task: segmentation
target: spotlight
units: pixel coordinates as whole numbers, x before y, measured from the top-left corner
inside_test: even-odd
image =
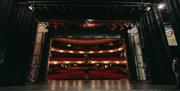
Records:
[[[147,5],[144,5],[144,10],[146,11],[150,11],[151,7]]]
[[[35,11],[35,6],[34,5],[30,5],[28,8],[32,11]]]
[[[148,11],[152,8],[149,6],[147,6],[146,9]]]
[[[164,3],[162,3],[158,5],[158,9],[160,10],[165,9],[166,4]]]

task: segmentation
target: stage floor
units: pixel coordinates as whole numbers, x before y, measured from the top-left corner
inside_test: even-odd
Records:
[[[126,79],[122,79],[120,80],[50,80],[46,82],[30,84],[25,86],[20,86],[4,87],[0,87],[0,91],[180,91],[178,90],[177,88],[176,90],[174,85],[153,85],[147,82],[143,82],[131,81],[130,83],[130,81]]]

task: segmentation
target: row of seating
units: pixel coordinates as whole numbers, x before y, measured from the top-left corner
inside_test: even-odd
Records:
[[[64,80],[79,79],[126,79],[128,78],[128,74],[123,74],[121,73],[117,70],[107,69],[109,70],[103,69],[105,70],[100,69],[102,70],[96,69],[87,70],[77,69],[70,69],[66,70],[57,70],[51,73],[49,73],[48,78],[48,79],[59,80]]]

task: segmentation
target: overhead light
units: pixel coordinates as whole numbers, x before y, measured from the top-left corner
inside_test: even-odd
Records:
[[[79,64],[84,63],[82,61],[78,61]]]
[[[30,5],[28,8],[30,9],[28,10],[35,11],[35,6],[34,5]]]
[[[128,63],[126,62],[128,61],[123,61],[124,64]]]
[[[64,50],[57,50],[60,52],[64,52]]]
[[[74,51],[69,51],[69,53],[74,53]]]
[[[83,54],[85,52],[83,51],[79,51],[80,54]]]
[[[118,51],[122,51],[124,49],[122,48],[118,48]]]
[[[58,62],[56,61],[54,61],[53,64],[58,64]]]
[[[150,11],[151,7],[147,5],[144,6],[145,11]]]
[[[117,61],[114,63],[118,64],[121,62]]]
[[[110,53],[114,52],[114,50],[109,50]]]
[[[99,51],[98,53],[103,53],[103,51]]]
[[[71,44],[67,44],[67,47],[71,47]]]
[[[152,8],[149,6],[147,6],[146,9],[148,11]]]
[[[93,51],[89,51],[90,52],[87,52],[91,54],[95,52]]]
[[[161,9],[165,9],[166,4],[164,3],[162,3],[158,5],[158,9],[161,10]]]
[[[53,48],[51,48],[51,51],[55,51],[55,49]]]
[[[71,63],[69,61],[65,61],[66,65],[67,64]]]
[[[108,64],[110,62],[108,61],[104,61],[104,64]]]
[[[87,19],[86,22],[93,22],[95,20],[93,19]]]

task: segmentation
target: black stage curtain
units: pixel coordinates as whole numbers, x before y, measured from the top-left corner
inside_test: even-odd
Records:
[[[15,4],[13,4],[13,0],[2,0],[1,4],[4,6],[0,6],[4,8],[8,5],[8,9],[4,9],[0,12],[4,11],[3,12],[7,11],[7,14],[3,14],[1,15],[1,19],[3,19],[4,18],[3,22],[5,27],[1,27],[2,31],[0,31],[0,35],[2,33],[4,34],[2,39],[8,40],[7,41],[7,43],[5,47],[6,49],[6,53],[4,58],[4,62],[0,65],[2,65],[0,70],[1,76],[0,80],[1,80],[0,84],[11,85],[20,84],[24,84],[27,73],[29,68],[28,67],[30,66],[28,66],[31,61],[32,55],[33,43],[35,35],[35,14],[28,9],[27,5],[19,6]],[[9,6],[10,7],[12,8],[9,9]],[[4,21],[6,21],[8,22],[4,22]],[[7,16],[7,20],[6,18]]]
[[[5,60],[5,56],[7,52],[6,53],[7,49],[8,42],[7,38],[8,38],[6,35],[8,31],[8,27],[9,19],[11,11],[13,5],[13,1],[15,0],[0,0],[0,75],[1,73],[0,78],[0,85],[3,85],[5,81],[4,79],[5,73],[2,71],[5,70],[4,67],[5,65],[4,64]]]
[[[132,80],[137,80],[137,75],[135,63],[134,53],[133,50],[134,52],[133,48],[132,44],[133,46],[131,39],[128,35],[128,29],[126,28],[123,32],[123,33],[125,40],[126,47],[127,53],[128,64],[129,72],[129,79]]]
[[[4,62],[4,58],[6,51],[6,47],[7,41],[6,32],[8,32],[8,28],[7,30],[8,26],[9,18],[10,16],[13,3],[13,0],[1,0],[0,3],[0,64],[2,64]],[[1,68],[2,66],[3,65],[0,65]]]
[[[171,22],[172,25],[175,32],[175,35],[178,43],[178,47],[177,48],[179,49],[175,49],[178,51],[176,52],[178,53],[174,54],[180,58],[180,0],[165,0],[167,4],[168,8],[169,15]]]
[[[152,10],[148,12],[141,17],[140,30],[141,28],[140,33],[143,38],[143,42],[142,42],[144,46],[143,51],[146,61],[149,67],[148,67],[149,69],[152,83],[163,83],[161,84],[167,83],[171,83],[173,79],[173,73],[171,67],[171,59],[170,55],[169,48],[167,41],[163,24],[161,21],[161,19],[159,11],[155,7],[151,9]]]

